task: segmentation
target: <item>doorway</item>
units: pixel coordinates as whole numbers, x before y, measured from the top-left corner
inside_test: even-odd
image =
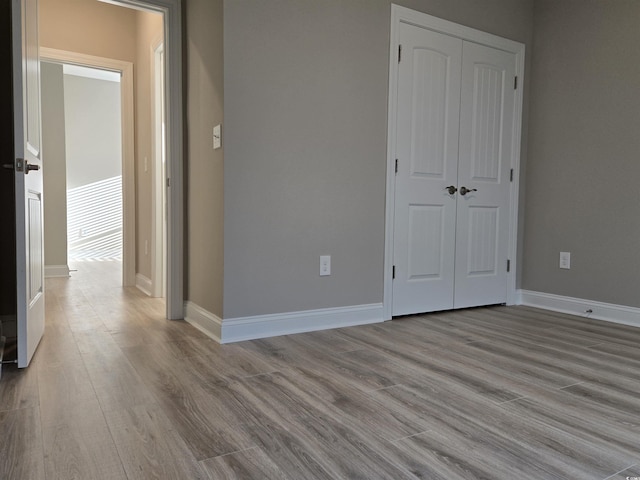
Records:
[[[113,5],[103,6],[99,3],[97,8],[106,8],[159,17],[162,30],[157,38],[153,39],[153,48],[140,64],[140,49],[138,46],[135,90],[144,90],[149,96],[145,109],[132,94],[125,94],[123,105],[128,101],[135,106],[136,123],[141,119],[147,123],[142,128],[145,141],[140,141],[140,127],[135,135],[136,147],[131,137],[130,142],[123,137],[123,151],[130,147],[132,162],[123,161],[124,197],[124,237],[129,232],[134,241],[124,241],[124,257],[125,271],[123,277],[125,285],[136,285],[148,294],[167,297],[167,318],[183,318],[182,233],[182,157],[181,96],[180,1],[150,1],[148,2],[105,2]],[[137,185],[139,191],[132,194],[133,202],[127,202],[127,194],[133,190],[127,187],[127,178],[145,178],[153,178],[148,187]],[[124,84],[127,68],[103,64],[99,67],[122,71]],[[71,63],[86,65],[86,55],[78,54]],[[138,206],[137,216],[127,214],[127,205]],[[179,92],[170,94],[158,90],[158,87],[175,90]],[[41,48],[43,57],[50,55],[53,49]],[[141,213],[140,204],[147,202],[148,209]],[[137,146],[148,143],[149,147],[145,152]],[[143,78],[141,71],[146,69],[148,78]],[[163,63],[156,67],[158,56]],[[127,168],[134,174],[128,177]],[[134,247],[127,253],[127,245]],[[165,105],[165,98],[170,102]],[[127,263],[127,258],[134,260]]]
[[[43,138],[47,152],[47,166],[44,170],[47,201],[45,205],[45,240],[47,276],[69,276],[68,262],[79,261],[113,260],[121,262],[121,286],[135,286],[135,210],[136,194],[134,164],[133,64],[127,62],[41,47],[41,60],[43,67]]]

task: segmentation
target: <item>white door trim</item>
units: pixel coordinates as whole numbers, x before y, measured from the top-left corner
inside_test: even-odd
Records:
[[[392,304],[393,282],[392,274],[394,245],[395,176],[396,128],[398,76],[398,59],[400,24],[407,23],[512,53],[516,56],[516,72],[519,84],[516,92],[513,131],[512,154],[514,175],[510,190],[510,215],[508,257],[511,261],[511,269],[507,276],[507,304],[511,305],[517,302],[516,290],[518,211],[520,151],[521,135],[525,45],[520,43],[467,27],[403,7],[391,4],[388,117],[387,169],[385,228],[384,292],[383,299],[384,318],[388,320],[392,318]]]
[[[165,94],[167,141],[166,149],[167,179],[170,183],[167,193],[167,281],[166,312],[169,319],[184,319],[184,213],[183,119],[182,54],[182,0],[101,0],[108,3],[126,7],[163,13],[165,38],[164,44],[165,52]]]
[[[166,293],[165,289],[166,275],[164,267],[166,262],[165,219],[165,176],[163,165],[162,123],[164,119],[164,90],[162,65],[164,53],[163,35],[153,40],[150,46],[150,63],[152,100],[151,98],[152,112],[152,168],[152,206],[151,251],[152,255],[151,268],[151,296],[156,297],[164,297]]]
[[[129,62],[44,47],[40,47],[40,61],[51,61],[120,72],[121,76],[122,166],[123,222],[123,262],[122,281],[124,286],[136,286],[136,275],[135,266],[136,262],[135,251],[136,246],[135,229],[136,222],[135,209],[135,191],[134,116],[134,93],[133,64]]]

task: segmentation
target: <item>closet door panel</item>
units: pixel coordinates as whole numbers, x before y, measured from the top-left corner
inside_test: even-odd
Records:
[[[458,183],[459,191],[457,210],[454,308],[460,308],[506,302],[507,288],[507,260],[510,207],[509,203],[511,158],[513,135],[515,56],[496,49],[464,41],[463,52],[460,126],[460,144],[458,168]]]
[[[398,171],[396,176],[395,195],[394,255],[395,277],[393,288],[393,316],[453,308],[456,195],[448,193],[446,187],[456,184],[457,175],[460,92],[460,72],[462,57],[462,40],[407,24],[401,24],[402,59],[399,65],[397,128],[397,142]]]

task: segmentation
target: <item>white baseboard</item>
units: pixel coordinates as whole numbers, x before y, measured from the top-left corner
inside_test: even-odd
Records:
[[[68,265],[45,265],[45,278],[66,277],[70,277],[70,270]]]
[[[222,319],[192,302],[188,301],[185,304],[185,320],[213,339],[223,344],[269,337],[337,328],[382,322],[384,321],[382,304],[375,304],[314,310],[228,319]]]
[[[151,280],[147,277],[137,272],[136,277],[136,281],[135,286],[144,293],[149,296],[152,296],[152,284]]]
[[[525,290],[520,290],[519,295],[521,299],[521,304],[528,306],[595,319],[628,325],[640,327],[640,308],[612,304],[545,293]],[[586,310],[592,310],[592,313],[586,314]]]
[[[228,343],[298,333],[375,323],[384,322],[383,304],[374,304],[313,310],[247,317],[231,318],[222,320],[221,343]]]
[[[184,305],[184,319],[189,323],[209,337],[221,343],[222,320],[214,314],[204,309],[191,301],[187,301]]]

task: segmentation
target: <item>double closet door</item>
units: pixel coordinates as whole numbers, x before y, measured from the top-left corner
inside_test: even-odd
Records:
[[[501,303],[506,303],[510,209],[510,189],[514,132],[514,116],[516,59],[514,54],[404,23],[400,27],[401,58],[399,62],[396,129],[396,147],[397,167],[394,204],[394,250],[393,315],[399,315]]]

